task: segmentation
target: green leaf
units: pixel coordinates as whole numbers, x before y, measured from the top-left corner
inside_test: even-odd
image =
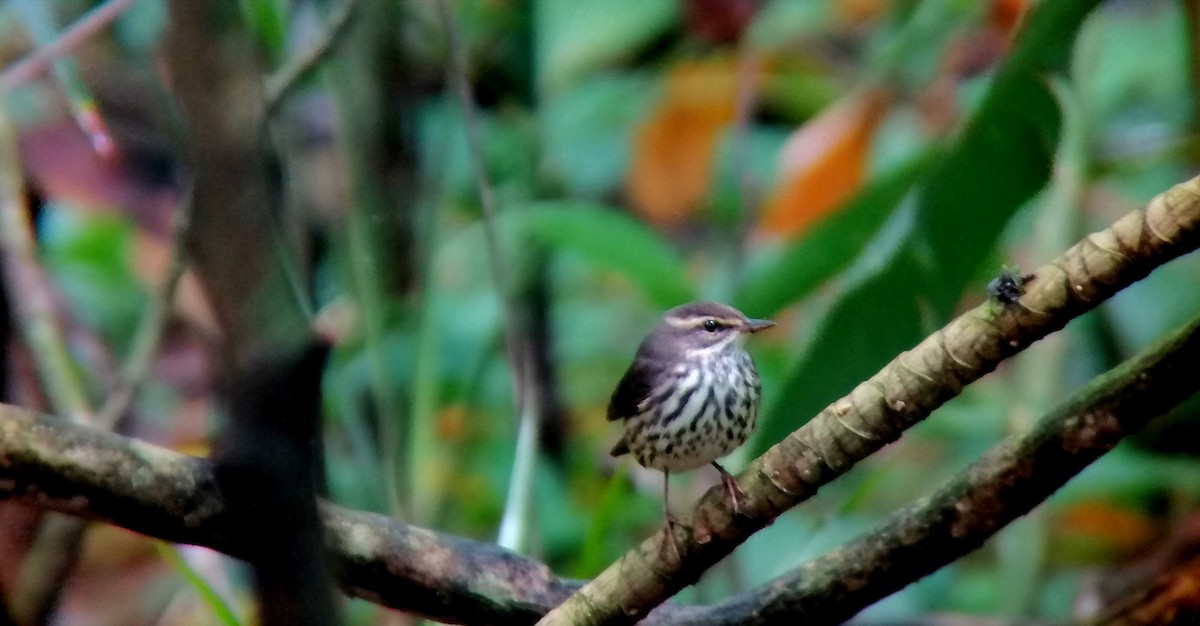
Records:
[[[637,50],[678,21],[679,3],[669,0],[642,0],[619,2],[604,0],[538,0],[535,4],[535,20],[538,84],[549,94],[565,86],[578,75],[624,57],[632,57]]]
[[[55,276],[56,286],[68,299],[76,316],[123,351],[132,337],[145,304],[145,294],[131,270],[129,256],[134,234],[131,224],[126,220],[113,216],[83,214],[65,205],[46,212],[42,222],[44,241],[44,260]]]
[[[1028,18],[1013,51],[960,136],[938,162],[915,196],[915,228],[902,234],[903,240],[878,264],[864,257],[852,272],[858,274],[819,323],[812,342],[770,396],[753,450],[761,453],[921,339],[923,335],[923,313],[931,303],[939,318],[947,318],[970,280],[991,253],[1009,218],[1048,181],[1060,123],[1059,111],[1045,78],[1052,72],[1065,68],[1074,34],[1098,0],[1063,0],[1039,4]],[[876,255],[883,246],[867,246],[866,253]]]
[[[205,606],[207,606],[219,623],[225,626],[240,626],[240,622],[230,608],[209,582],[185,560],[175,547],[166,542],[156,540],[152,543],[159,556],[181,575],[190,586],[194,589]]]
[[[287,5],[281,0],[241,0],[240,7],[243,19],[260,44],[274,63],[283,56],[286,47],[287,29]]]
[[[1005,593],[1002,601],[989,609],[990,613],[999,613],[1015,619],[1029,616],[1034,608],[1043,584],[1043,569],[1046,564],[1046,555],[1048,526],[1044,510],[1038,510],[1008,525],[994,540],[999,562],[997,574]]]
[[[561,179],[573,196],[602,197],[620,186],[629,168],[633,147],[633,135],[638,123],[658,96],[658,81],[646,74],[609,72],[588,77],[554,95],[546,97],[540,107],[545,126],[543,171]]]
[[[872,182],[844,207],[815,226],[804,235],[787,246],[773,263],[757,272],[734,299],[736,308],[762,316],[770,317],[789,304],[802,298],[823,282],[850,265],[912,187],[932,164],[935,151],[927,149]]]
[[[1046,184],[1051,174],[1061,117],[1047,77],[1066,71],[1075,34],[1098,0],[1062,0],[1038,4],[1028,17],[1012,53],[997,74],[989,90],[962,132],[926,182],[917,211],[918,227],[929,250],[938,281],[931,281],[933,302],[940,313],[948,314],[993,248],[1011,216]]]
[[[595,265],[618,272],[640,287],[650,302],[659,307],[665,309],[694,299],[694,292],[686,275],[681,256],[664,240],[648,227],[622,212],[596,204],[581,202],[555,202],[531,203],[506,209],[505,219],[513,220],[526,235],[537,241],[558,249],[578,254]]]
[[[782,378],[778,390],[768,396],[761,425],[753,442],[753,454],[757,456],[801,426],[826,406],[847,392],[902,351],[917,343],[922,337],[920,294],[900,278],[908,265],[907,256],[902,249],[895,258],[881,268],[864,276],[847,289],[828,311],[817,325],[813,339],[800,358]]]

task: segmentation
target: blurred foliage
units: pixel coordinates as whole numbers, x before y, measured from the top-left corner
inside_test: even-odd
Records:
[[[607,457],[618,430],[603,419],[609,395],[642,338],[664,308],[692,299],[719,299],[781,324],[750,342],[764,382],[763,418],[757,437],[729,460],[731,469],[773,444],[900,352],[985,295],[985,283],[1007,262],[1030,270],[1062,251],[1044,238],[1051,230],[1074,242],[1196,171],[1195,23],[1175,0],[923,0],[459,0],[452,4],[466,43],[484,140],[484,161],[497,195],[510,279],[520,287],[545,279],[545,298],[517,289],[522,306],[544,310],[555,392],[564,408],[534,475],[533,553],[563,575],[592,576],[661,523],[660,474]],[[432,2],[385,0],[396,23],[350,28],[334,54],[339,74],[312,72],[271,124],[288,194],[281,247],[311,263],[313,298],[338,341],[324,380],[328,496],[343,505],[404,514],[414,522],[481,539],[494,539],[513,465],[517,423],[461,110],[446,79],[446,46]],[[151,67],[167,17],[161,3],[139,0],[108,32],[80,45],[73,58],[116,143],[120,166],[98,166],[72,117],[72,99],[84,97],[51,76],[6,94],[5,105],[21,125],[23,165],[42,202],[41,250],[68,318],[94,340],[74,343],[79,363],[103,389],[105,364],[127,355],[140,313],[163,268],[166,220],[179,190],[165,149],[170,105]],[[708,602],[759,583],[870,528],[880,517],[928,492],[1007,433],[1019,430],[1072,390],[1200,311],[1200,258],[1174,262],[977,384],[912,431],[755,537],[683,595]],[[1110,600],[1106,572],[1142,572],[1196,541],[1200,404],[1193,401],[1096,464],[1035,513],[974,554],[867,610],[861,622],[893,622],[937,612],[1057,619]],[[200,591],[249,622],[246,582],[231,565],[184,551],[168,565],[146,547],[124,537],[101,568],[87,551],[81,577],[136,570],[121,583],[152,592],[100,596],[86,583],[70,590],[62,623],[120,623],[128,615],[175,615],[181,623],[219,623],[211,612],[174,609]],[[212,320],[199,289],[185,280],[167,336],[129,432],[187,451],[206,450],[221,421],[212,400]],[[270,67],[279,68],[311,47],[332,1],[239,0],[239,8]],[[33,45],[21,17],[0,4],[0,54],[10,64]],[[705,469],[672,481],[678,511],[718,480]],[[55,23],[68,25],[93,3],[59,0]],[[382,623],[382,612],[356,602],[348,612],[352,623]],[[12,556],[0,560],[0,583],[15,570]],[[376,132],[370,150],[352,136]],[[374,71],[350,73],[366,57]]]

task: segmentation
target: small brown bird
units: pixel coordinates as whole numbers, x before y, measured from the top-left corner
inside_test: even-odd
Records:
[[[667,311],[654,329],[644,338],[629,369],[614,390],[608,409],[608,421],[625,420],[623,435],[610,452],[614,457],[630,452],[642,466],[664,472],[664,513],[668,527],[679,523],[668,511],[668,477],[671,472],[689,471],[711,463],[720,473],[725,492],[736,512],[741,491],[731,475],[715,461],[743,444],[756,425],[761,386],[754,363],[742,345],[747,335],[775,326],[774,322],[747,318],[743,313],[722,303],[703,302],[683,305]]]

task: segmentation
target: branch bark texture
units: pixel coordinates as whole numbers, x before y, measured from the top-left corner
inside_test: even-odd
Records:
[[[81,426],[0,403],[0,498],[18,499],[48,509],[109,523],[172,542],[204,546],[244,559],[257,549],[243,525],[229,510],[228,501],[217,481],[213,463],[133,439]],[[532,623],[576,589],[578,584],[555,577],[545,565],[493,545],[408,526],[384,516],[325,504],[321,507],[326,538],[341,586],[348,594],[445,622],[468,623]]]
[[[883,447],[1003,361],[1148,274],[1155,267],[1200,247],[1200,181],[1198,177],[1155,197],[1144,210],[1132,212],[1102,232],[1093,233],[1035,273],[1036,278],[1020,301],[1004,307],[990,302],[965,313],[892,362],[750,464],[738,479],[747,497],[741,501],[739,515],[729,509],[719,489],[710,490],[696,505],[690,519],[691,532],[681,528],[674,537],[681,559],[662,549],[664,530],[645,540],[541,621],[545,624],[631,624],[686,586],[781,513],[814,495],[819,487],[845,473],[853,464]]]
[[[738,624],[803,623],[809,625],[840,623],[868,606],[974,550],[1004,526],[1033,509],[1091,463],[1113,448],[1121,439],[1190,397],[1200,386],[1195,375],[1200,367],[1200,322],[1200,318],[1081,389],[1028,432],[1008,437],[935,493],[890,515],[882,524],[853,541],[798,568],[760,588],[735,597],[713,607],[665,620],[671,624]]]

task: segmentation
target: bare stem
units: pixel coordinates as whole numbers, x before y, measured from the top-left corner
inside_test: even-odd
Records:
[[[759,214],[760,184],[756,178],[751,160],[751,138],[752,121],[758,102],[757,86],[759,70],[759,57],[748,43],[743,43],[737,66],[737,96],[735,118],[734,148],[736,155],[735,175],[737,176],[741,208],[738,226],[733,232],[735,238],[731,266],[731,293],[737,292],[743,284],[743,277],[751,232]]]
[[[55,411],[77,423],[94,424],[96,415],[56,317],[54,298],[44,271],[38,262],[13,129],[4,113],[0,110],[0,246],[3,250],[3,265],[16,318],[37,368],[40,383],[45,390]],[[11,595],[14,618],[21,623],[41,623],[56,604],[59,593],[75,562],[85,523],[77,519],[52,515],[42,521],[35,539],[25,556],[18,585]]]
[[[40,47],[30,56],[11,66],[0,75],[0,92],[10,91],[36,77],[46,70],[53,60],[68,53],[113,21],[123,12],[134,4],[134,0],[109,0],[90,11],[61,33],[59,37],[50,44]]]
[[[19,163],[13,130],[7,118],[0,113],[0,234],[0,244],[3,248],[3,265],[9,284],[14,310],[25,341],[32,353],[38,369],[39,378],[49,397],[54,410],[80,423],[91,423],[94,416],[84,385],[68,349],[66,340],[57,323],[54,296],[48,286],[48,279],[38,261]]]
[[[518,325],[516,304],[512,286],[506,273],[507,264],[498,230],[496,203],[492,186],[488,178],[481,136],[468,74],[466,52],[460,40],[450,0],[438,0],[438,10],[451,54],[450,78],[454,81],[463,111],[467,140],[483,217],[483,226],[492,276],[501,300],[501,316],[516,412],[520,420],[513,474],[502,520],[499,541],[502,546],[516,549],[526,541],[528,513],[531,505],[532,482],[535,473],[541,416],[528,388],[528,351]]]
[[[148,302],[135,337],[131,351],[120,373],[116,388],[112,390],[97,415],[96,422],[101,428],[112,429],[129,409],[137,390],[144,381],[160,343],[166,323],[170,315],[175,294],[186,267],[186,243],[192,219],[193,206],[190,187],[183,195],[183,200],[177,208],[173,220],[170,260],[167,274]]]
[[[265,116],[268,120],[273,117],[283,102],[299,83],[301,79],[315,68],[334,50],[351,23],[356,10],[357,0],[341,0],[330,12],[323,30],[309,48],[292,59],[268,78],[265,87]]]

